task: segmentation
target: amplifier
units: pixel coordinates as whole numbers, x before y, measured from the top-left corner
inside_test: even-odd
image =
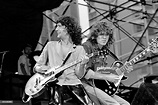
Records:
[[[153,84],[158,83],[158,75],[149,75],[144,77],[144,82],[147,83],[155,83]]]
[[[158,88],[158,84],[148,83],[142,83],[139,88],[131,104],[132,105],[158,105],[158,90],[157,92]]]

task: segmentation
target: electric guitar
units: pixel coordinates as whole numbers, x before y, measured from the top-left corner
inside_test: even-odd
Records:
[[[28,98],[25,100],[21,100],[25,103],[29,101],[30,99],[38,96],[42,94],[40,93],[43,93],[44,87],[45,87],[47,83],[52,82],[56,80],[55,76],[68,68],[73,66],[81,62],[82,62],[83,59],[78,59],[80,60],[77,60],[68,64],[66,64],[58,68],[55,68],[55,71],[54,68],[52,68],[48,71],[53,71],[50,74],[52,75],[46,75],[41,73],[37,73],[32,76],[27,82],[25,86],[25,90],[24,91],[27,96],[28,94]],[[95,55],[96,54],[98,54],[98,52],[96,52],[94,53],[88,54],[87,57],[89,57],[89,58]]]
[[[103,80],[98,80],[94,79],[93,81],[94,85],[102,90],[111,96],[115,94],[117,91],[122,78],[123,78],[124,74],[126,71],[126,66],[131,66],[133,65],[143,57],[149,52],[153,52],[154,53],[158,52],[157,50],[158,48],[158,38],[154,38],[156,39],[152,39],[152,42],[148,44],[150,45],[140,53],[134,57],[134,58],[124,64],[125,65],[121,64],[123,62],[118,61],[114,62],[112,66],[113,67],[108,68],[110,69],[106,69],[105,72],[106,74],[109,73],[115,74],[120,76],[118,77],[120,77],[118,81],[114,83],[106,80],[107,81]],[[112,70],[111,68],[112,68],[115,67],[113,68],[117,67],[117,63],[120,63],[121,65],[121,67],[116,68],[118,69]],[[99,70],[96,72],[104,73],[103,71],[99,71]]]

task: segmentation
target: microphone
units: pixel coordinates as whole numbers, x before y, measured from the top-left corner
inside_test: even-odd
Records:
[[[4,51],[0,52],[1,53],[5,53],[10,51]]]

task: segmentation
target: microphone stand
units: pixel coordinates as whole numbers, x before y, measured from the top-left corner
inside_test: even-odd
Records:
[[[2,77],[2,71],[4,59],[5,54],[10,51],[2,51],[4,52],[0,52],[0,55],[2,53],[3,54],[2,57],[0,68],[0,77]]]

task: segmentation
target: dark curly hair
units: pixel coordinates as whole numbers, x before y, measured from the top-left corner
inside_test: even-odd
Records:
[[[113,45],[114,40],[113,36],[113,32],[111,28],[108,26],[106,22],[100,22],[96,23],[94,26],[93,24],[91,35],[88,40],[93,44],[98,44],[96,39],[98,39],[96,38],[100,35],[98,34],[104,34],[109,35],[109,39],[107,43],[104,47],[109,48],[112,43]]]
[[[67,28],[67,31],[70,36],[72,40],[75,45],[81,45],[82,38],[81,33],[81,28],[77,22],[76,20],[75,22],[75,19],[69,16],[63,16],[59,18],[57,22],[57,23],[61,23],[63,25]]]

